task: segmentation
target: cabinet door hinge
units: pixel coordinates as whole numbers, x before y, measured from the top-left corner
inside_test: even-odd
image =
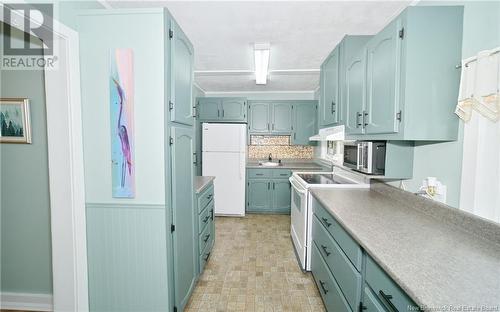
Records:
[[[396,114],[396,118],[400,123],[402,119],[402,111],[401,110]]]
[[[173,34],[174,34],[172,29],[169,29],[169,39],[172,39],[173,38]]]
[[[175,231],[175,225],[173,224],[171,224],[171,230],[170,228],[171,232],[171,233]]]
[[[173,145],[174,143],[173,137],[170,137],[169,140],[169,145]]]
[[[171,101],[169,101],[169,110],[173,110],[174,106],[174,103]]]
[[[401,28],[401,30],[399,30],[399,38],[403,39],[404,37],[404,28]]]
[[[173,312],[177,312],[178,311],[176,306],[173,307]]]

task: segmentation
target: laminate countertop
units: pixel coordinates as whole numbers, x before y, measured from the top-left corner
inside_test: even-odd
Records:
[[[313,195],[336,219],[364,249],[386,272],[420,307],[427,311],[500,311],[500,225],[459,210],[389,186],[379,182],[372,184],[371,189],[310,189]]]
[[[214,176],[195,176],[195,190],[196,194],[200,193],[201,191],[205,189],[208,184],[212,182],[215,178]]]
[[[259,165],[259,162],[262,162],[266,160],[263,160],[251,159],[247,160],[246,168],[259,169],[284,169],[305,170],[303,171],[311,170],[315,171],[322,170],[328,171],[328,167],[320,164],[312,160],[308,161],[309,160],[282,160],[282,165],[273,167]],[[331,172],[331,166],[329,170]]]

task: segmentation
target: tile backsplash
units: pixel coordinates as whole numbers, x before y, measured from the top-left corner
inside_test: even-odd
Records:
[[[290,145],[290,136],[256,136],[252,135],[250,138],[250,144],[248,147],[248,158],[253,159],[267,159],[271,152],[273,159],[313,159],[313,146],[294,145]]]

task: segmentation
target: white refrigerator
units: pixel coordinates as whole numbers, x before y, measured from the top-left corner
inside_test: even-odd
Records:
[[[245,200],[246,148],[247,128],[246,124],[228,124],[202,123],[202,176],[215,176],[214,186],[215,210],[215,215],[234,216],[245,216]]]

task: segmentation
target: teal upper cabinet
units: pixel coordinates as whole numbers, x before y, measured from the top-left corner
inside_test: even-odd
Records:
[[[320,80],[320,87],[321,93],[318,111],[318,123],[320,127],[340,125],[346,123],[345,94],[346,90],[345,86],[346,82],[346,69],[349,68],[353,57],[358,54],[361,49],[372,36],[345,36],[330,54],[323,63],[321,67]]]
[[[316,133],[317,115],[317,101],[309,101],[305,102],[300,102],[293,104],[293,132],[292,143],[295,145],[306,145],[310,144],[309,138]]]
[[[361,134],[363,130],[362,118],[365,98],[364,92],[365,84],[365,50],[363,49],[346,64],[344,77],[345,81],[345,86],[343,96],[343,104],[345,111],[345,125],[346,133],[355,134]]]
[[[407,8],[366,44],[364,55],[365,60],[364,95],[365,99],[361,111],[358,102],[350,98],[345,99],[347,121],[346,134],[348,139],[435,141],[457,140],[458,131],[458,119],[454,112],[458,93],[460,71],[454,67],[461,62],[463,7],[457,6],[421,6]],[[346,79],[353,75],[346,67]],[[346,88],[352,88],[351,82],[346,81]]]
[[[339,54],[340,48],[338,45],[328,57],[323,64],[321,68],[322,73],[321,80],[322,78],[321,87],[321,94],[320,101],[321,101],[319,121],[320,121],[320,125],[325,126],[335,124],[339,121],[338,115],[340,102],[339,99]]]
[[[198,102],[197,106],[198,112],[198,119],[202,122],[247,122],[247,102],[245,98],[217,98],[205,97],[203,98],[198,98]]]
[[[269,103],[265,102],[250,102],[248,108],[249,114],[248,112],[249,118],[249,133],[269,133],[270,129],[270,120],[269,107]]]
[[[198,119],[201,121],[219,121],[220,115],[221,99],[217,98],[199,98],[197,106],[198,114]]]
[[[171,121],[189,125],[193,124],[194,120],[192,104],[192,91],[194,67],[194,50],[192,44],[175,21],[171,18],[170,23],[170,64],[171,68],[170,91],[170,98],[169,102],[171,113]]]
[[[283,102],[281,103],[274,103],[270,106],[271,120],[271,132],[276,134],[281,133],[289,134],[292,129],[292,105],[288,102]]]
[[[389,133],[398,132],[399,124],[396,115],[399,110],[399,95],[397,92],[399,89],[401,43],[401,39],[398,34],[402,28],[401,23],[401,19],[396,19],[369,41],[366,47],[366,59],[367,63],[366,80],[366,108],[363,114],[365,132],[371,134]]]
[[[222,99],[222,119],[225,121],[246,121],[247,108],[246,105],[246,99],[242,98],[233,99],[232,97],[227,99]]]

